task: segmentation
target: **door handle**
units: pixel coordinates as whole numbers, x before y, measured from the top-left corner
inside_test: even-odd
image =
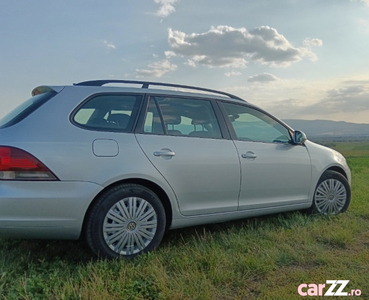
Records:
[[[154,156],[175,156],[175,152],[166,150],[163,151],[163,150],[159,151],[155,151],[154,153]]]
[[[257,158],[257,154],[256,156],[252,151],[247,151],[249,152],[245,152],[247,153],[245,154],[240,155],[243,157],[241,158],[251,159],[255,159]]]

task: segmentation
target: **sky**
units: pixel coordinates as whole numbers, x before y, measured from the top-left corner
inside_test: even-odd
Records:
[[[361,123],[369,123],[369,0],[135,0],[66,0],[62,1],[40,0],[0,0],[0,84],[1,88],[0,105],[0,117],[30,97],[33,88],[40,85],[69,85],[81,81],[99,79],[126,79],[155,81],[197,86],[230,92],[264,109],[282,119],[320,119]]]

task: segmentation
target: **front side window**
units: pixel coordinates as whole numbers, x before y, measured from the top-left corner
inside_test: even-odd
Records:
[[[207,100],[171,97],[157,97],[151,96],[144,126],[144,132],[149,133],[160,134],[164,133],[175,136],[201,137],[214,138],[222,138],[222,136],[219,125],[214,112],[211,102]]]
[[[238,139],[240,140],[260,142],[273,143],[287,143],[291,140],[290,137],[289,130],[277,121],[264,113],[255,109],[245,106],[228,103],[222,103],[225,109]]]
[[[137,115],[142,99],[142,95],[110,94],[98,95],[88,100],[74,113],[73,120],[78,126],[94,130],[109,131],[131,132],[136,119]]]

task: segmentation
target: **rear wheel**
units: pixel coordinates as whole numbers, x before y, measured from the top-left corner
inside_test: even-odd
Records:
[[[156,248],[160,243],[164,234],[166,221],[164,208],[161,202],[155,193],[143,186],[134,184],[125,184],[113,188],[102,195],[97,201],[93,207],[87,219],[86,234],[87,241],[91,249],[99,256],[109,258],[123,257],[132,258],[142,253],[150,251]]]
[[[347,179],[343,175],[339,173],[334,171],[328,170],[322,176],[319,181],[315,190],[313,203],[310,210],[313,212],[317,212],[326,215],[336,215],[345,211],[346,211],[350,203],[351,195],[350,187]]]

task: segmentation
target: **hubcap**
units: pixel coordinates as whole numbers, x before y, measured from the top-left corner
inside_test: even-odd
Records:
[[[132,222],[129,222],[127,226],[127,230],[130,231],[134,231],[136,228],[136,224],[133,220]]]
[[[114,204],[107,213],[103,223],[103,234],[106,244],[115,252],[121,255],[130,255],[137,254],[150,244],[155,235],[157,227],[157,216],[155,211],[151,204],[142,198],[134,197],[129,197],[121,200]]]
[[[315,194],[314,200],[318,211],[323,214],[328,215],[333,215],[337,214],[341,211],[345,204],[347,200],[347,194],[345,186],[338,180],[334,179],[329,179],[322,182],[317,188]]]

